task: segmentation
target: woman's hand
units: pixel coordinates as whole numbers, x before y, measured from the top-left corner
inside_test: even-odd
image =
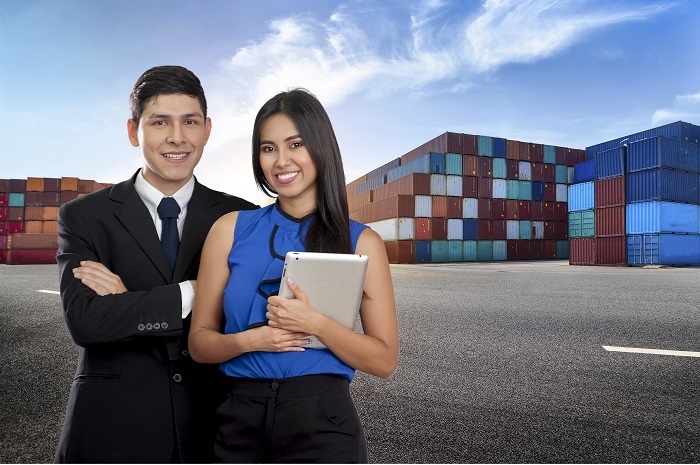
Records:
[[[324,317],[317,312],[311,304],[307,295],[303,292],[299,286],[290,279],[287,279],[288,288],[294,293],[294,299],[287,299],[277,296],[271,296],[268,300],[267,312],[266,316],[271,327],[308,334],[315,334],[319,319]]]
[[[307,333],[289,331],[268,325],[264,325],[253,329],[248,330],[251,336],[250,351],[279,352],[287,352],[304,351],[304,346],[310,343]]]

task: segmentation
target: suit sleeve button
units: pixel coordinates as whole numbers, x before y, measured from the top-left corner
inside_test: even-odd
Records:
[[[137,328],[138,328],[139,331],[144,331],[145,327],[145,325],[143,324],[139,324]]]
[[[183,356],[188,356],[189,354],[188,350],[183,350],[182,353]]]
[[[163,329],[167,329],[168,327],[168,323],[166,322],[162,322],[161,324],[161,328]]]
[[[157,323],[157,322],[153,324],[153,329],[156,330],[160,329],[160,323]]]
[[[153,325],[151,323],[147,323],[146,326],[146,330],[150,330],[149,331],[153,329]]]
[[[173,376],[173,380],[177,383],[181,382],[182,378],[180,374],[178,373],[177,373]]]

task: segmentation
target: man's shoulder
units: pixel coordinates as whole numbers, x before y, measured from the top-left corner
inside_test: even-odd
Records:
[[[196,184],[206,199],[208,199],[211,205],[218,205],[231,211],[240,210],[252,210],[260,207],[242,198],[223,192],[212,189],[200,183]]]

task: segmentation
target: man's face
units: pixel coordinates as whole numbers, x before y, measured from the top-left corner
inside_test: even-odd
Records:
[[[184,94],[164,94],[151,99],[144,108],[137,127],[131,119],[127,123],[128,136],[133,146],[140,147],[144,160],[143,174],[145,179],[165,195],[170,196],[189,181],[201,157],[211,131],[211,122],[209,118],[205,119],[198,99]]]

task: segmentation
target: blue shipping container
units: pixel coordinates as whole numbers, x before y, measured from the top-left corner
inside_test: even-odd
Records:
[[[628,235],[626,239],[627,245],[627,264],[636,266],[649,265],[664,265],[675,266],[700,265],[700,234],[646,234],[644,235]]]
[[[575,184],[568,186],[568,211],[592,210],[594,207],[595,194],[594,196],[594,181],[584,182],[586,183]]]
[[[415,259],[416,263],[431,263],[431,242],[426,240],[416,240]]]
[[[595,179],[602,179],[621,176],[625,175],[625,161],[626,147],[620,147],[600,152],[595,155]]]
[[[574,165],[574,176],[573,183],[581,183],[594,180],[595,178],[595,160],[590,160]]]
[[[626,205],[626,234],[681,233],[700,234],[700,205],[695,205],[672,202],[649,201],[630,204]]]
[[[532,181],[532,200],[535,201],[543,201],[544,199],[544,182]]]
[[[496,138],[492,138],[493,150],[493,157],[502,158],[506,158],[506,139],[502,138]]]
[[[400,166],[401,162],[401,158],[400,157],[387,163],[367,173],[366,179],[369,179],[386,174],[390,170]]]
[[[700,171],[700,145],[660,136],[654,138],[646,139],[635,142],[629,145],[629,154],[627,164],[627,172],[632,172],[654,168],[670,168],[678,170],[699,173]]]
[[[446,162],[445,153],[433,152],[429,152],[430,160],[430,172],[434,174],[445,174],[446,168]]]
[[[478,240],[477,231],[478,231],[477,224],[477,219],[464,219],[463,226],[463,240]]]
[[[387,174],[387,183],[395,180],[412,173],[430,173],[430,154],[425,154],[410,162],[388,171]]]
[[[689,123],[680,121],[647,130],[591,146],[586,148],[586,160],[593,160],[596,153],[614,148],[641,140],[661,136],[697,144],[700,144],[700,126]]]
[[[629,173],[626,177],[626,202],[630,203],[653,200],[657,200],[696,204],[700,204],[700,178],[699,174],[660,168],[646,170]]]
[[[358,195],[377,188],[382,185],[386,184],[386,177],[387,179],[386,173],[367,180],[366,182],[359,185],[355,188],[356,195]]]

